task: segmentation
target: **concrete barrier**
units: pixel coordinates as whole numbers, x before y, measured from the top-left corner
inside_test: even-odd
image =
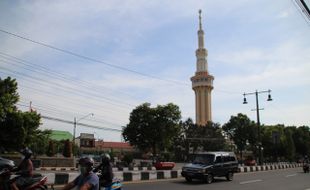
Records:
[[[245,172],[263,171],[273,170],[282,169],[293,168],[300,167],[303,165],[301,164],[293,163],[295,164],[282,164],[272,165],[256,166],[243,166],[238,168],[238,171],[242,173]]]
[[[143,171],[156,170],[156,168],[154,167],[129,167],[119,168],[113,167],[113,172],[122,171],[126,172],[129,171]],[[40,168],[35,168],[36,171],[77,171],[78,169],[79,168],[71,167],[38,167]]]

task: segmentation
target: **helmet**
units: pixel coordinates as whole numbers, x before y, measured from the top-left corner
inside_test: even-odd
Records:
[[[92,158],[88,157],[84,157],[80,158],[78,163],[83,166],[86,166],[93,167],[94,163],[94,160]]]
[[[101,155],[102,162],[105,162],[110,161],[111,158],[109,154],[106,153]]]
[[[88,157],[83,157],[79,159],[79,162],[78,162],[81,167],[80,168],[81,173],[84,175],[90,172],[91,171],[92,171],[94,164],[94,160],[92,158]]]
[[[28,147],[26,147],[22,149],[21,148],[20,153],[24,155],[26,159],[29,159],[33,153],[32,152]]]

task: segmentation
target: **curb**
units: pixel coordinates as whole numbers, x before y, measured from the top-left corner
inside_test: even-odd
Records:
[[[114,167],[113,170],[113,172],[122,171],[126,172],[127,171],[156,171],[156,168],[154,167],[130,167],[118,168]],[[72,167],[38,167],[40,168],[35,168],[36,171],[78,171],[78,168]]]
[[[35,171],[77,171],[78,169],[74,167],[64,167],[66,168],[58,167],[38,167],[40,168],[35,168]]]

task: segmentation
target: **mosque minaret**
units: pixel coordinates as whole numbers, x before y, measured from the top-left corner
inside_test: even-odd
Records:
[[[213,83],[214,77],[208,73],[208,64],[207,60],[208,52],[206,48],[205,50],[204,43],[204,32],[202,28],[201,14],[201,10],[199,10],[199,20],[198,41],[198,48],[196,51],[196,70],[195,74],[192,78],[191,76],[192,86],[193,91],[194,89],[195,95],[196,118],[196,124],[203,126],[207,124],[208,121],[212,121],[211,104],[211,92],[213,88]]]

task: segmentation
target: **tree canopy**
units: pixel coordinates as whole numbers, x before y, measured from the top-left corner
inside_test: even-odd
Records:
[[[42,131],[38,129],[40,124],[40,116],[38,113],[29,111],[30,112],[23,112],[17,109],[16,103],[19,101],[19,95],[17,91],[18,87],[16,80],[9,77],[3,80],[0,77],[0,145],[2,150],[7,150],[7,151],[20,149],[23,146],[28,146],[34,148],[34,153],[44,153],[45,149],[44,149],[47,145],[47,138],[49,134],[49,131]]]
[[[181,118],[181,113],[178,106],[171,103],[164,105],[159,105],[153,109],[149,103],[145,103],[138,106],[131,112],[129,120],[129,124],[123,128],[122,134],[125,140],[131,144],[137,147],[143,151],[151,151],[155,156],[159,150],[163,152],[167,150],[172,146],[173,140],[178,134],[178,132],[180,129],[179,123]]]
[[[180,160],[186,160],[191,152],[202,151],[213,151],[226,150],[227,148],[226,144],[225,139],[222,133],[222,129],[220,128],[220,124],[211,122],[208,122],[206,126],[201,126],[194,124],[192,119],[188,118],[185,122],[181,122],[181,128],[180,133],[175,140],[174,146],[175,154]]]
[[[262,145],[263,143],[265,157],[267,157],[268,161],[276,161],[284,159],[291,161],[295,161],[305,156],[305,155],[309,155],[310,151],[310,131],[309,127],[305,126],[298,127],[292,126],[286,126],[278,124],[279,125],[270,125],[262,127]]]
[[[240,152],[242,158],[242,151],[245,150],[247,143],[249,143],[253,146],[254,146],[258,143],[257,138],[257,128],[254,122],[249,119],[246,115],[240,113],[236,116],[231,116],[230,120],[226,123],[222,127],[228,136],[228,137],[232,139]]]

